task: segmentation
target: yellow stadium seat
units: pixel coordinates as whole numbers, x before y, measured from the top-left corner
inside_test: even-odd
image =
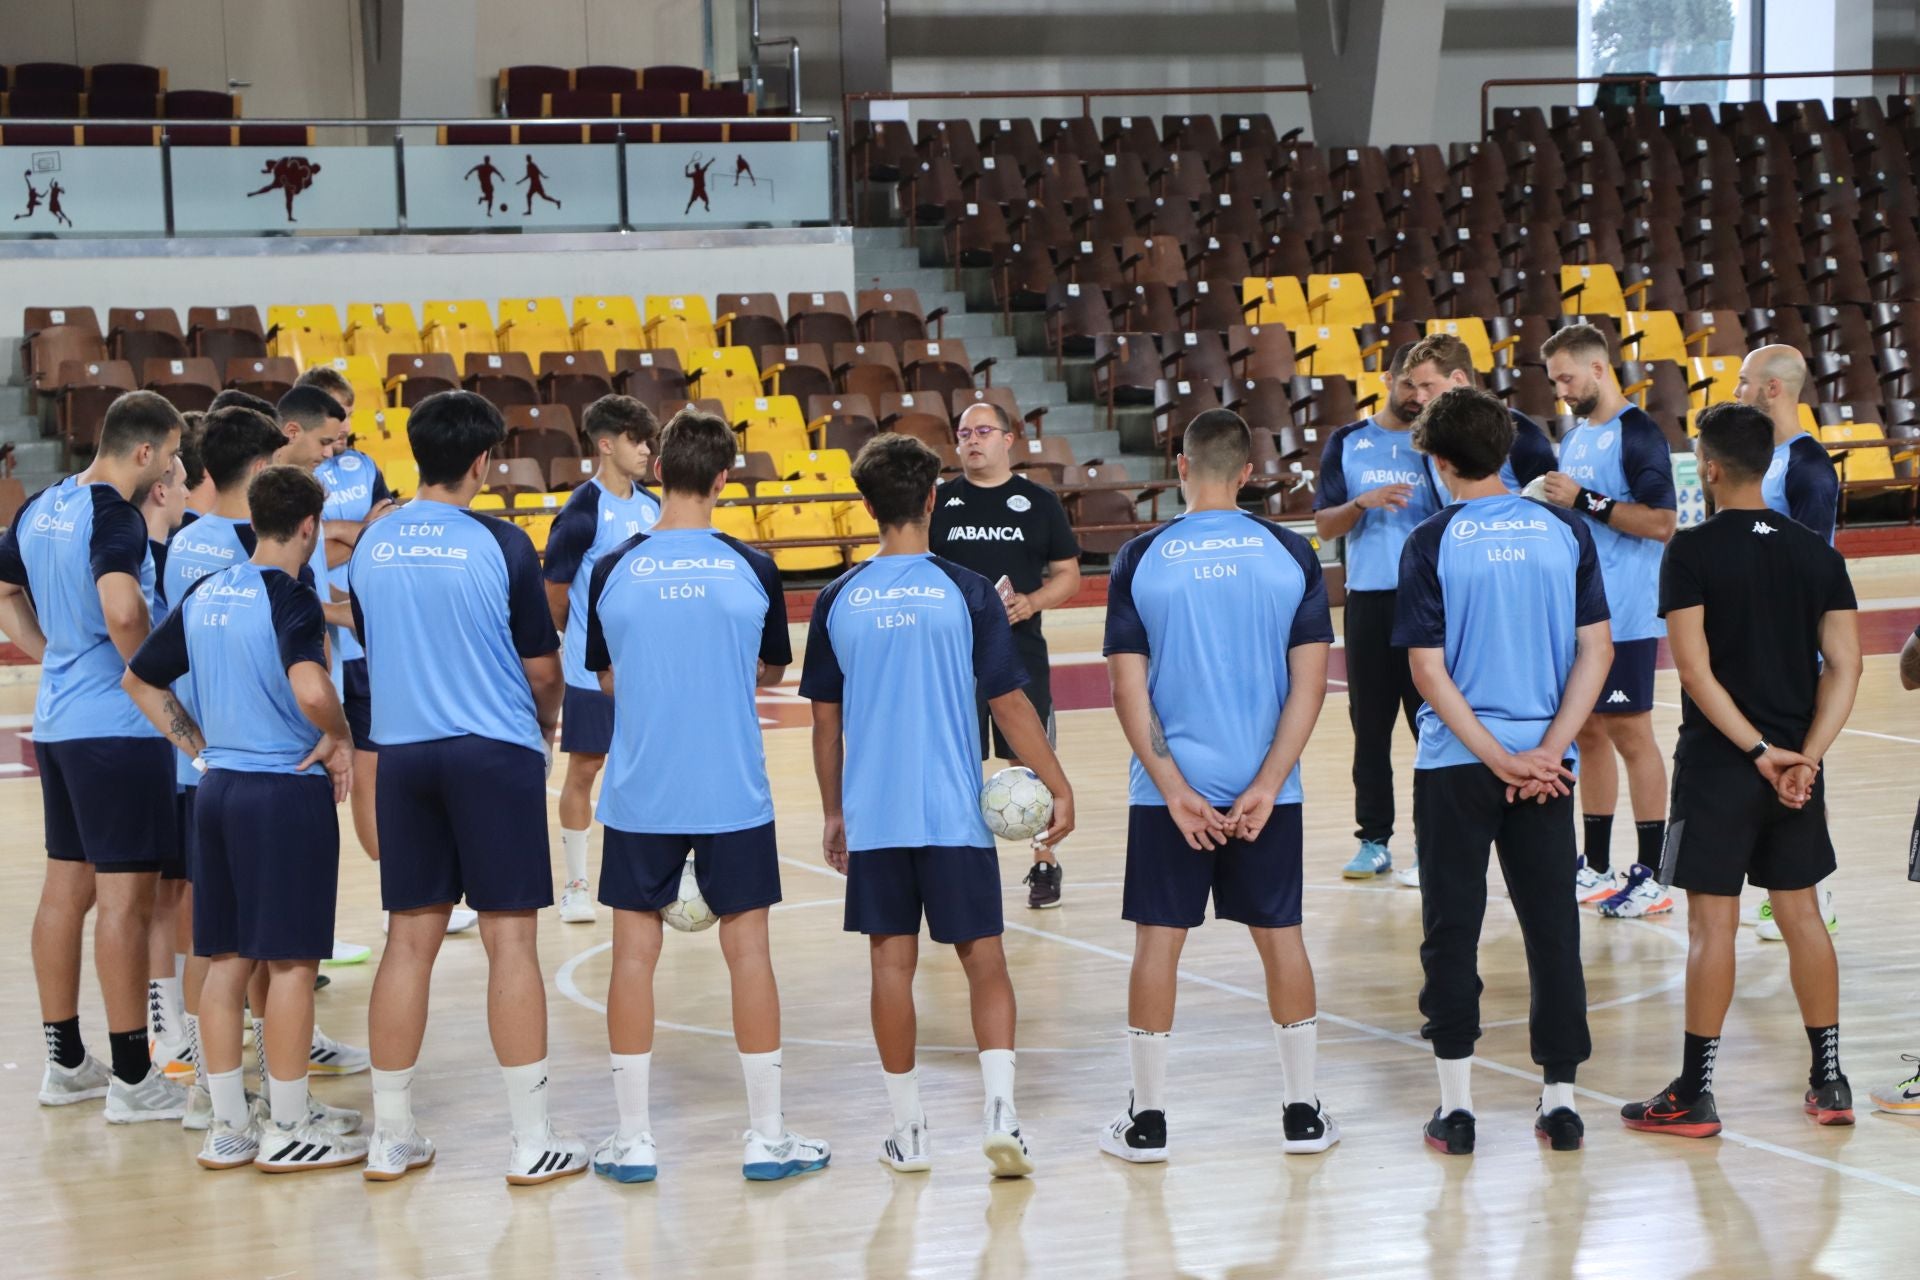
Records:
[[[1429,319],[1424,326],[1426,335],[1447,334],[1459,338],[1469,349],[1474,369],[1484,375],[1494,368],[1494,356],[1484,321],[1476,317]]]
[[[1355,328],[1346,326],[1321,325],[1307,327],[1293,333],[1296,360],[1301,372],[1310,376],[1341,376],[1359,384],[1366,372]]]
[[[810,450],[806,422],[796,398],[791,396],[761,396],[732,399],[729,416],[736,429],[743,432],[741,447],[744,452],[765,452],[777,459],[784,459],[790,454],[804,455]],[[784,465],[782,475],[791,474]]]
[[[544,352],[574,350],[570,325],[559,297],[533,298],[502,298],[499,304],[499,324],[496,331],[501,351],[518,351],[534,355]]]
[[[385,407],[386,401],[381,374],[371,357],[363,355],[348,355],[334,358],[326,363],[344,376],[353,388],[355,410],[362,406]]]
[[[1828,450],[1835,462],[1842,482],[1893,481],[1897,479],[1891,451],[1887,448]],[[1886,441],[1881,424],[1856,421],[1818,427],[1817,438],[1824,444],[1854,444]]]
[[[1282,276],[1264,278],[1250,277],[1243,280],[1241,299],[1247,325],[1279,324],[1289,330],[1308,327],[1310,320],[1306,295],[1298,278]],[[1251,306],[1257,300],[1259,304],[1257,310]]]
[[[527,531],[537,551],[544,552],[550,535],[552,524],[570,496],[568,492],[548,493],[522,492],[514,494],[512,505],[512,520]]]
[[[761,507],[763,535],[769,539],[831,538],[840,536],[831,502],[809,502],[765,506]],[[784,570],[814,570],[839,567],[845,561],[838,546],[775,549],[772,554],[777,566]],[[830,482],[817,480],[760,482],[755,495],[761,499],[837,492],[836,486]]]
[[[1617,274],[1612,266],[1607,264],[1564,264],[1559,271],[1563,314],[1605,314],[1618,318],[1625,318],[1626,305]]]
[[[347,353],[337,313],[329,304],[269,305],[267,316],[270,355],[290,357],[303,368],[326,362]]]
[[[1803,403],[1796,404],[1797,418],[1798,425],[1801,429],[1819,438],[1820,428],[1812,407]]]
[[[396,498],[403,500],[414,496],[420,485],[419,469],[410,452],[403,457],[397,457],[380,464],[382,474],[387,483],[389,489]]]
[[[855,563],[874,557],[878,551],[878,525],[861,500],[836,504],[836,519],[841,537],[867,537],[877,540],[867,544],[847,548],[847,553]],[[837,480],[848,490],[852,490],[851,478]]]
[[[604,355],[610,368],[614,366],[616,351],[623,349],[644,349],[647,345],[645,327],[633,299],[627,296],[607,295],[603,296],[578,296],[573,299],[572,335],[574,348],[581,351],[598,350]]]
[[[730,406],[742,398],[753,398],[761,393],[762,385],[753,353],[744,347],[701,347],[680,354],[687,380],[689,398],[718,400]]]
[[[464,357],[470,353],[497,353],[499,349],[493,320],[487,304],[479,300],[440,300],[422,303],[423,324],[420,333],[423,351],[447,353],[453,357],[456,367],[464,368]]]
[[[712,348],[718,345],[710,309],[704,297],[693,295],[647,295],[644,305],[644,326],[647,336],[646,346],[672,348],[680,355],[683,365],[688,365],[692,355],[698,348]]]
[[[413,460],[406,426],[411,413],[408,409],[379,407],[377,403],[372,407],[357,405],[348,425],[356,448],[370,457],[385,472],[391,460]]]
[[[1741,361],[1739,357],[1717,356],[1713,357],[1695,357],[1690,362],[1690,405],[1697,410],[1711,404],[1733,400]]]
[[[403,302],[348,303],[345,337],[348,354],[370,358],[377,369],[385,370],[388,356],[394,354],[417,354],[422,350],[419,330],[410,304]]]
[[[1373,323],[1376,318],[1367,280],[1359,272],[1327,275],[1317,274],[1309,276],[1306,288],[1310,318],[1313,324],[1347,325],[1356,326]]]
[[[756,541],[762,537],[757,518],[757,508],[750,506],[716,506],[713,513],[713,525],[717,531],[744,541]],[[746,485],[731,482],[722,487],[721,499],[743,499],[753,496]]]
[[[824,479],[847,479],[846,491],[851,491],[851,457],[845,450],[837,449],[819,450],[790,450],[779,453],[779,470],[782,475]]]
[[[507,505],[505,498],[500,494],[484,490],[474,496],[470,504],[471,509],[478,511],[501,511],[506,509]]]
[[[1684,366],[1688,359],[1685,336],[1677,316],[1671,311],[1630,311],[1626,315],[1623,327],[1622,353],[1628,358],[1643,361],[1668,361]],[[1636,335],[1640,336],[1637,343],[1628,341]]]

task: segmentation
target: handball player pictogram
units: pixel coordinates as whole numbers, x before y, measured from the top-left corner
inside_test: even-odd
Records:
[[[289,156],[265,161],[261,172],[271,175],[272,180],[263,187],[248,193],[249,198],[277,190],[283,192],[288,222],[296,221],[293,210],[295,197],[312,187],[314,177],[321,171],[321,167],[301,156]]]

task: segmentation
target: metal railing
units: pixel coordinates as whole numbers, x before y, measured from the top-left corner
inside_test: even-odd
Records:
[[[1618,73],[1603,76],[1500,78],[1483,81],[1480,93],[1480,111],[1483,142],[1491,138],[1490,94],[1494,88],[1634,84],[1636,88],[1636,101],[1645,104],[1648,86],[1658,84],[1785,80],[1789,79],[1896,78],[1898,95],[1905,96],[1909,91],[1910,80],[1920,77],[1920,67],[1747,72],[1742,74],[1717,73],[1660,74],[1656,73]]]

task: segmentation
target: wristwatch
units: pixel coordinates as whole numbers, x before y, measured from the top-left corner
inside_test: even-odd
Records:
[[[1746,758],[1756,763],[1765,753],[1771,749],[1771,745],[1766,739],[1762,739],[1745,752]]]

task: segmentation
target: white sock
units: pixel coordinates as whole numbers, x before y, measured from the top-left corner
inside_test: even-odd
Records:
[[[1443,1116],[1459,1110],[1472,1114],[1473,1106],[1470,1085],[1471,1058],[1445,1059],[1435,1057],[1439,1076],[1441,1095],[1440,1109]]]
[[[177,976],[151,980],[150,986],[157,991],[159,1006],[159,1019],[161,1027],[175,1035],[179,1035],[184,1014],[181,979]]]
[[[1274,1033],[1283,1071],[1283,1101],[1288,1105],[1296,1103],[1318,1104],[1315,1075],[1317,1040],[1317,1017],[1310,1017],[1301,1021],[1289,1024],[1274,1023]]]
[[[640,1054],[609,1054],[619,1119],[619,1131],[622,1137],[634,1137],[650,1133],[649,1097],[651,1052]]]
[[[1015,1065],[1015,1051],[1010,1049],[980,1050],[979,1057],[985,1089],[986,1102],[989,1108],[995,1099],[1002,1099],[1011,1104],[1014,1091]]]
[[[542,1059],[532,1063],[512,1067],[502,1066],[501,1071],[506,1086],[512,1131],[517,1139],[534,1139],[543,1137],[549,1127],[548,1119],[547,1060]]]
[[[1560,1108],[1576,1110],[1573,1085],[1569,1083],[1543,1083],[1540,1105],[1541,1115],[1547,1115]]]
[[[1168,1054],[1170,1046],[1170,1032],[1151,1032],[1128,1026],[1128,1043],[1132,1085],[1132,1109],[1135,1115],[1148,1111],[1164,1111],[1164,1087]]]
[[[266,1047],[264,1039],[264,1022],[262,1018],[251,1018],[251,1027],[255,1051],[257,1072],[263,1083],[270,1078]]]
[[[159,980],[150,978],[148,985],[148,1011],[147,1032],[149,1039],[157,1039],[163,1023],[164,1012],[159,990]]]
[[[294,1080],[285,1081],[269,1076],[267,1086],[271,1116],[276,1126],[289,1127],[304,1123],[309,1112],[308,1078],[303,1075]]]
[[[770,1052],[739,1055],[747,1092],[750,1127],[763,1138],[777,1142],[785,1133],[781,1102],[782,1060],[781,1050],[777,1049]]]
[[[241,1067],[222,1073],[204,1073],[204,1078],[211,1098],[213,1113],[220,1122],[234,1128],[246,1129],[249,1117]]]
[[[570,830],[561,828],[561,839],[568,883],[587,879],[587,866],[589,830]]]
[[[414,1068],[387,1071],[376,1068],[371,1069],[371,1079],[376,1129],[405,1135],[414,1129],[414,1118],[411,1106],[411,1084]]]
[[[183,979],[186,963],[188,958],[184,953],[175,952],[174,957],[174,979]]]
[[[183,1013],[182,1017],[186,1032],[190,1057],[195,1065],[196,1075],[203,1082],[207,1076],[203,1064],[203,1052],[200,1039],[199,1017],[190,1013]]]
[[[917,1067],[898,1074],[883,1072],[883,1077],[896,1129],[903,1129],[912,1123],[924,1120],[918,1092]]]

